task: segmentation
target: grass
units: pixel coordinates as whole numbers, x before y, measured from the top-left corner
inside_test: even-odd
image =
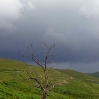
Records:
[[[99,72],[94,72],[96,73],[89,73],[90,76],[91,74],[91,76],[99,78]]]
[[[36,86],[38,86],[35,82],[28,79],[31,74],[33,77],[37,77],[40,81],[41,79],[41,74],[43,77],[43,73],[40,67],[34,66],[30,66],[30,65],[23,62],[16,61],[14,60],[4,59],[0,59],[0,99],[40,99],[42,94],[38,87]],[[50,91],[49,91],[47,99],[99,99],[99,79],[83,73],[78,72],[71,70],[49,70],[49,80],[50,80],[52,85],[55,84],[55,88],[54,88]]]

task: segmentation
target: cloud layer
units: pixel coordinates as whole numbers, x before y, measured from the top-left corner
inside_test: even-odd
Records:
[[[42,44],[50,44],[48,45],[55,43],[56,45],[54,49],[52,51],[55,55],[55,57],[52,57],[52,60],[58,63],[61,66],[58,68],[68,68],[77,70],[85,72],[93,72],[97,70],[98,69],[99,53],[99,44],[98,46],[99,40],[99,27],[98,29],[99,23],[99,1],[97,0],[74,0],[76,1],[70,0],[40,0],[9,0],[9,2],[4,2],[6,1],[2,0],[0,2],[0,14],[1,12],[0,19],[0,41],[1,39],[0,46],[1,46],[0,51],[1,57],[4,57],[23,60],[18,57],[17,52],[22,51],[26,53],[28,53],[23,43],[27,42],[28,44],[33,43],[36,50],[37,51],[35,52],[42,52],[42,48],[38,47]],[[38,55],[42,60],[42,54],[41,56],[37,53],[37,57]],[[95,67],[97,69],[94,69],[94,65]],[[15,27],[14,29],[12,28]],[[10,27],[10,32],[9,30]]]
[[[35,6],[31,3],[31,1],[22,2],[21,0],[11,0],[7,1],[3,0],[0,0],[0,28],[4,28],[9,29],[13,28],[13,21],[14,21],[21,17],[22,13],[22,11],[26,8],[30,8],[34,9],[37,7]]]
[[[0,0],[0,27],[4,28],[2,27],[11,28],[12,27],[12,23],[11,25],[10,20],[17,19],[20,15],[21,10],[23,7],[23,6],[19,0],[11,0],[7,1],[3,0]]]

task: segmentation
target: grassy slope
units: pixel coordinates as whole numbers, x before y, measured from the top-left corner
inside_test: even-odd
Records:
[[[41,93],[38,88],[32,86],[37,86],[35,82],[28,80],[27,80],[30,75],[30,70],[32,73],[33,77],[37,77],[40,79],[41,79],[39,75],[40,74],[43,75],[42,72],[42,70],[40,68],[33,66],[32,67],[24,63],[17,61],[4,59],[0,59],[0,99],[40,99],[41,95]],[[50,78],[49,79],[53,82],[51,83],[55,83],[55,88],[48,93],[48,98],[46,99],[99,99],[99,79],[85,74],[70,70],[51,70],[49,73]],[[39,71],[39,74],[38,73]]]
[[[90,73],[89,75],[99,78],[99,72],[94,72],[96,73]]]
[[[79,80],[85,81],[89,82],[87,81],[93,82],[97,82],[98,84],[99,80],[99,79],[96,78],[92,76],[79,72],[73,70],[63,69],[65,70],[61,69],[56,69],[61,72],[62,72],[62,73],[67,75],[70,76],[71,76]]]

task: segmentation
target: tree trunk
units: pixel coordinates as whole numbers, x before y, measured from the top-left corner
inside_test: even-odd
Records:
[[[43,92],[43,96],[42,99],[46,99],[47,95],[47,92]]]

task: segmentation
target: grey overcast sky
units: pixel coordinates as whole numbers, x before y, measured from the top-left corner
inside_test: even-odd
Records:
[[[23,52],[27,54],[28,54],[28,50],[26,48],[24,43],[30,44],[33,43],[33,44],[37,58],[38,56],[41,60],[43,58],[41,54],[38,53],[42,52],[42,48],[40,48],[41,44],[45,44],[50,45],[54,43],[57,45],[50,51],[55,54],[55,56],[50,58],[57,63],[56,67],[59,68],[76,70],[82,72],[95,72],[99,71],[99,0],[0,0],[0,57],[3,58],[7,58],[25,61],[27,62],[31,62],[33,61],[27,59],[23,59],[18,53],[19,52]]]

